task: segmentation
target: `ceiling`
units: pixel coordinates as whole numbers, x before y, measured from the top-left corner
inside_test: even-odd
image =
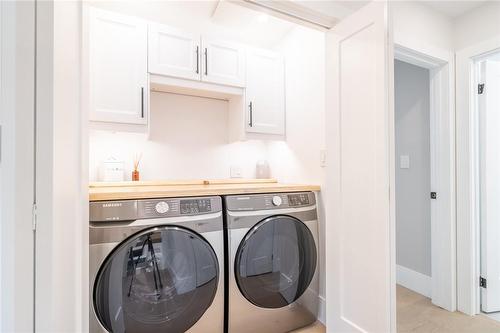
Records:
[[[349,0],[338,1],[334,0],[291,0],[305,6],[332,16],[341,19],[347,16],[370,2],[371,1]],[[415,0],[428,6],[446,16],[453,19],[486,3],[488,1],[480,0],[471,1],[463,0],[433,1],[426,0]],[[403,0],[388,0],[391,1],[405,1]]]
[[[451,18],[457,17],[482,5],[488,1],[477,0],[475,1],[422,1],[422,2],[436,10],[441,13]]]

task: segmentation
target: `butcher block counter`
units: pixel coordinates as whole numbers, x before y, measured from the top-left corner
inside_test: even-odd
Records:
[[[222,180],[200,180],[178,181],[149,181],[117,182],[109,183],[101,182],[91,183],[89,186],[89,197],[90,201],[99,201],[173,197],[205,196],[216,195],[227,195],[261,193],[297,192],[308,191],[320,191],[320,186],[316,185],[284,184],[278,183],[276,179],[224,179]]]

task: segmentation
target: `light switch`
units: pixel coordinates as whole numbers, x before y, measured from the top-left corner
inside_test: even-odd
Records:
[[[320,167],[325,167],[326,165],[326,149],[320,149]]]
[[[409,155],[400,155],[400,168],[403,169],[409,169],[410,167],[410,160]]]

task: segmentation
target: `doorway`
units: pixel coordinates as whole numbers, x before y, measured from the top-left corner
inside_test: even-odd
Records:
[[[396,270],[398,318],[398,327],[405,318],[401,306],[410,304],[413,299],[420,299],[448,311],[456,311],[455,239],[454,160],[454,121],[452,88],[453,70],[451,59],[433,57],[396,45],[395,50],[394,80],[395,86],[395,115],[394,119],[395,147],[394,155],[396,242]]]
[[[430,74],[428,69],[405,62],[396,59],[395,64],[395,137],[396,167],[395,172],[396,194],[396,271],[398,284],[429,298],[431,297],[432,280],[431,249],[431,190],[430,117]]]

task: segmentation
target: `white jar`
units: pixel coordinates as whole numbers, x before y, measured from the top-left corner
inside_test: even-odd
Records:
[[[271,177],[270,167],[268,162],[265,160],[259,160],[256,165],[256,178],[259,179],[267,179]]]

